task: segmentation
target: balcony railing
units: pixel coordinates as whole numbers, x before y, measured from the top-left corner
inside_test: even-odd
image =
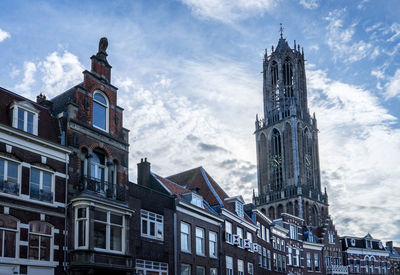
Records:
[[[17,183],[9,182],[6,180],[0,180],[0,192],[17,195],[19,194],[19,184]]]
[[[301,195],[307,197],[326,203],[327,203],[327,196],[318,190],[314,189],[310,186],[303,185],[297,186],[288,186],[279,190],[270,190],[267,194],[263,194],[255,198],[255,204],[260,205],[275,201],[291,198]]]
[[[80,191],[88,190],[94,192],[98,195],[107,198],[120,201],[126,201],[126,190],[125,186],[101,180],[96,178],[84,177],[81,181],[79,187]]]
[[[48,202],[52,202],[53,200],[53,192],[47,191],[40,189],[31,188],[30,191],[30,197],[31,199],[35,199],[41,201]]]
[[[327,267],[327,274],[348,274],[348,268],[347,266],[339,265],[331,265]]]

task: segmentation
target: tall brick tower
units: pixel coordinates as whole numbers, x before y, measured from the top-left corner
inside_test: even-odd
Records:
[[[285,212],[303,218],[306,224],[317,226],[321,225],[328,213],[328,202],[326,192],[322,192],[321,188],[318,143],[318,133],[316,115],[310,116],[307,101],[307,91],[304,56],[304,52],[295,43],[292,49],[281,34],[277,47],[269,54],[265,51],[263,66],[263,89],[264,119],[256,119],[256,129],[255,134],[256,138],[258,169],[258,196],[253,199],[259,209],[273,219],[278,218]]]

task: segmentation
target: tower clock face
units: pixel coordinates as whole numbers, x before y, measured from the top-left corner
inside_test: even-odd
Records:
[[[282,160],[281,156],[279,155],[274,155],[272,156],[270,161],[272,166],[274,167],[278,167],[281,166]]]

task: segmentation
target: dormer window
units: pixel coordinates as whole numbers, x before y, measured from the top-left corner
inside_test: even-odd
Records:
[[[235,203],[235,210],[238,216],[242,217],[243,219],[244,213],[243,208],[243,204],[241,202],[237,201]]]
[[[31,104],[27,102],[19,102],[15,101],[11,106],[12,126],[21,130],[27,132],[31,134],[38,135],[38,110]]]
[[[93,126],[102,130],[108,132],[109,124],[108,126],[109,116],[109,106],[107,97],[105,95],[98,91],[96,91],[93,96]]]
[[[203,208],[203,201],[202,197],[198,195],[193,193],[192,196],[191,202],[192,204],[197,206]]]

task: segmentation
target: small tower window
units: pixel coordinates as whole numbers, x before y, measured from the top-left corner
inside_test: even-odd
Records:
[[[271,143],[271,158],[270,163],[271,161],[272,177],[272,188],[276,190],[280,190],[282,187],[283,176],[282,173],[282,161],[281,140],[281,136],[278,130],[274,129],[272,134]]]
[[[290,98],[294,97],[293,90],[293,75],[292,64],[288,56],[285,60],[283,68],[283,72],[284,90],[285,98]]]
[[[93,126],[102,130],[107,131],[108,131],[108,122],[109,112],[108,107],[109,109],[107,98],[101,93],[97,91],[97,92],[94,93],[93,100]]]
[[[272,94],[271,93],[272,99],[272,101],[276,106],[279,102],[279,90],[278,83],[279,77],[278,70],[278,66],[277,62],[273,61],[271,65],[271,69],[270,70],[271,74],[271,78]]]

